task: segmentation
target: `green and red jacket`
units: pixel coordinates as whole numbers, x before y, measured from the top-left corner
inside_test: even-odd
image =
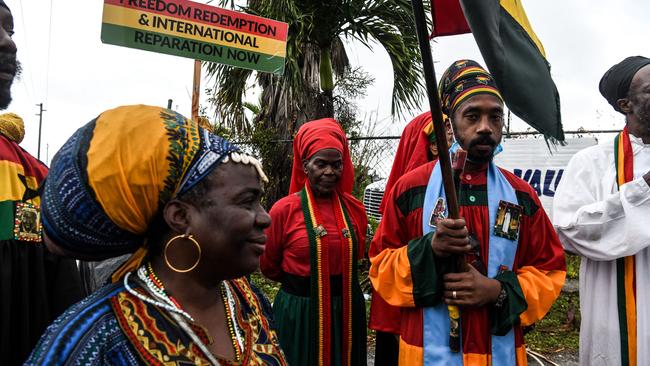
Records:
[[[383,251],[371,257],[370,278],[375,289],[387,303],[402,308],[399,365],[423,365],[423,308],[436,305],[442,301],[443,285],[442,277],[448,270],[448,264],[442,259],[436,258],[431,247],[432,233],[423,236],[422,221],[424,199],[428,182],[436,161],[415,169],[402,177],[388,194],[387,202],[381,224],[374,240],[379,242]],[[526,353],[521,327],[531,325],[543,318],[559,295],[564,282],[566,272],[564,252],[557,236],[534,190],[524,181],[507,171],[500,169],[515,191],[519,205],[523,207],[518,244],[513,268],[496,277],[503,283],[508,295],[506,305],[498,309],[491,306],[461,309],[461,328],[464,365],[491,365],[491,335],[506,332],[514,326],[517,366],[526,365]],[[490,232],[487,199],[487,170],[461,174],[459,193],[460,214],[466,221],[469,232],[475,235],[481,245],[481,258],[488,258]]]

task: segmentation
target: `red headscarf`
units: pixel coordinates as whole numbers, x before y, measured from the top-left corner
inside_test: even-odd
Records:
[[[339,194],[344,193],[351,193],[354,182],[354,170],[346,137],[344,132],[336,120],[329,118],[304,123],[299,129],[295,137],[293,144],[294,159],[289,195],[299,191],[304,187],[307,177],[303,169],[303,160],[311,158],[316,152],[325,149],[335,149],[342,154],[343,166],[342,176],[337,185],[337,190]]]
[[[342,153],[343,168],[341,178],[337,184],[337,191],[357,225],[365,229],[364,225],[367,221],[365,210],[361,202],[351,195],[354,183],[354,169],[346,136],[339,123],[331,117],[308,122],[300,127],[294,139],[293,145],[294,157],[289,195],[301,190],[307,181],[307,177],[303,169],[302,161],[311,157],[317,152],[324,149],[335,149]],[[366,233],[361,233],[364,237]]]
[[[384,192],[384,198],[388,197],[388,194],[399,178],[406,173],[428,162],[429,160],[429,146],[431,142],[430,137],[433,132],[432,116],[430,112],[425,112],[414,119],[406,126],[402,133],[394,161],[392,167]],[[383,212],[385,205],[385,199],[382,199],[379,212]]]

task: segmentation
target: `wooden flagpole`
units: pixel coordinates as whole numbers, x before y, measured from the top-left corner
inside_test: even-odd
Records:
[[[424,8],[422,0],[411,0],[422,59],[426,87],[439,154],[438,158],[441,169],[449,217],[455,219],[459,218],[459,209],[449,153],[449,148],[446,138],[447,134],[441,108],[441,104],[437,88],[437,83],[426,24]],[[452,352],[460,352],[460,326],[459,311],[457,306],[448,306],[450,317],[450,334],[449,345]],[[460,268],[464,267],[464,257],[460,256],[458,259]]]
[[[198,122],[199,114],[200,85],[201,85],[201,60],[195,60],[194,63],[193,86],[192,91],[192,99],[191,116],[193,120]]]

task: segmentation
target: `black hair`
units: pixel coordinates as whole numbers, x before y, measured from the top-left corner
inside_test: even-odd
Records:
[[[175,199],[193,206],[200,209],[210,206],[214,203],[206,198],[207,194],[218,182],[219,169],[215,169],[188,191],[176,197]],[[162,249],[160,245],[154,245],[154,243],[162,243],[165,238],[172,230],[165,220],[164,215],[164,206],[161,206],[149,225],[146,236],[148,240],[149,250],[149,255],[154,256],[160,253]]]
[[[210,206],[215,203],[210,200],[206,199],[208,191],[214,187],[220,185],[219,175],[220,175],[218,167],[217,167],[188,191],[177,197],[177,199],[183,202],[188,203],[200,209]]]

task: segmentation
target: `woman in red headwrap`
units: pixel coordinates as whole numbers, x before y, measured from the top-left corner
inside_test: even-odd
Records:
[[[290,365],[366,365],[366,341],[365,304],[357,279],[357,260],[363,258],[367,220],[363,205],[351,195],[354,179],[354,172],[346,137],[340,125],[334,119],[323,119],[303,124],[294,139],[294,161],[289,195],[275,203],[271,210],[272,224],[267,230],[268,242],[260,263],[263,274],[270,279],[281,282],[282,286],[273,304],[276,325],[280,342]]]

